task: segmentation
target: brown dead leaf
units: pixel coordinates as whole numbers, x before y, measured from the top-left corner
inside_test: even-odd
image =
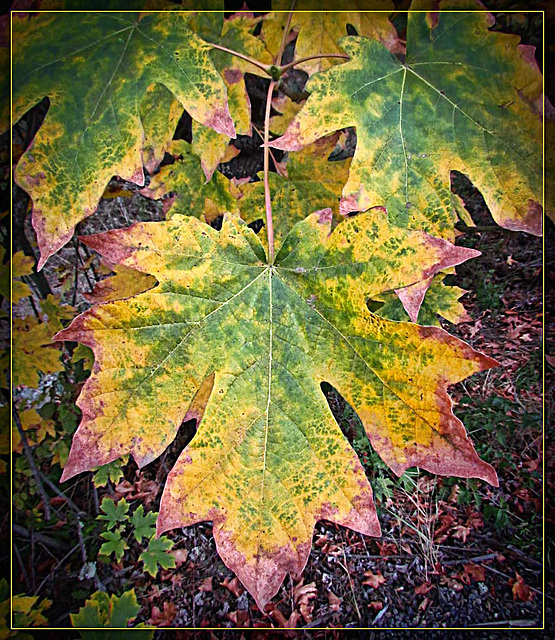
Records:
[[[315,583],[313,582],[303,586],[302,581],[293,589],[293,599],[301,614],[306,623],[312,622],[312,613],[315,605],[310,602],[317,596],[317,591]]]
[[[239,628],[250,627],[250,619],[248,611],[242,609],[236,610],[238,611],[231,612],[227,614],[227,618],[232,622]]]
[[[472,581],[477,582],[485,582],[485,570],[483,566],[478,565],[474,563],[470,563],[463,566],[463,571],[459,574],[459,578],[466,584],[470,584]]]
[[[519,600],[526,602],[531,601],[534,596],[534,594],[519,573],[515,571],[516,579],[509,579],[509,585],[512,586],[513,600]]]
[[[453,529],[452,537],[460,540],[464,543],[466,543],[467,538],[471,531],[471,528],[461,525],[456,525]]]
[[[244,588],[237,577],[235,577],[232,579],[227,578],[219,585],[224,587],[233,594],[237,598],[241,596],[244,591]]]
[[[431,599],[426,596],[422,601],[419,606],[418,609],[424,612],[432,601]]]
[[[212,577],[206,577],[198,587],[198,591],[203,592],[212,592],[213,588],[212,583]]]
[[[176,563],[176,566],[180,566],[182,564],[186,562],[189,553],[187,549],[178,549],[171,551],[171,556],[172,554],[174,558]]]
[[[170,627],[177,614],[176,607],[170,602],[165,601],[163,605],[163,610],[161,611],[157,606],[153,606],[151,612],[151,617],[148,621],[148,624],[157,627]]]
[[[375,589],[379,588],[381,584],[385,583],[385,579],[379,570],[375,575],[370,569],[364,573],[365,579],[362,583],[363,585],[367,585]]]
[[[432,585],[430,582],[426,581],[420,585],[414,588],[414,591],[415,595],[425,595],[434,588],[435,585]]]
[[[373,610],[375,614],[376,613],[377,613],[383,609],[383,603],[380,601],[373,601],[368,604],[368,608]]]

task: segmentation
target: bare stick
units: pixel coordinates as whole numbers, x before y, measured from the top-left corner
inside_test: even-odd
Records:
[[[266,224],[268,240],[268,258],[271,265],[274,263],[274,236],[272,212],[271,197],[269,183],[269,149],[268,145],[269,139],[269,125],[271,106],[271,100],[274,88],[276,85],[276,80],[271,80],[269,86],[267,95],[265,116],[264,125],[264,145],[263,150],[264,156],[264,185]]]
[[[349,55],[343,54],[318,54],[295,60],[290,63],[283,65],[279,67],[279,71],[282,73],[291,68],[297,65],[310,60],[324,58],[338,58],[346,60],[350,59]]]
[[[255,66],[263,71],[270,76],[272,76],[271,67],[255,59],[220,45],[209,43],[212,47],[239,58]]]
[[[42,480],[60,497],[64,499],[73,511],[79,514],[85,513],[64,493],[44,474],[39,470],[38,471]]]
[[[31,591],[31,585],[28,574],[26,570],[18,548],[14,540],[13,545],[14,552],[16,559],[17,563],[22,574],[26,585],[27,591]]]
[[[49,498],[44,488],[37,468],[34,461],[31,449],[29,445],[18,414],[14,405],[13,410],[13,418],[19,433],[26,457],[35,480],[38,492],[43,502],[45,517],[48,522],[51,518],[51,512]]]

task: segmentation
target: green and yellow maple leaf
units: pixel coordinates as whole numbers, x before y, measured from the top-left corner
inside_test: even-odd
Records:
[[[201,160],[192,150],[191,145],[183,140],[174,140],[171,147],[171,153],[178,158],[174,164],[166,165],[152,178],[149,186],[141,191],[143,195],[155,199],[159,199],[170,193],[175,192],[175,200],[171,200],[171,207],[168,211],[168,215],[180,214],[201,216],[206,220],[210,222],[225,212],[238,212],[237,198],[232,194],[233,184],[222,174],[216,171],[208,182],[206,180],[201,165]]]
[[[64,371],[64,366],[60,359],[61,353],[57,345],[52,341],[52,337],[59,328],[58,324],[43,323],[33,316],[28,316],[24,318],[14,318],[12,326],[12,347],[13,351],[12,364],[13,386],[23,385],[34,388],[38,388],[40,379],[39,372],[44,375]]]
[[[331,210],[313,214],[293,227],[271,266],[257,237],[237,215],[225,215],[220,232],[191,216],[174,216],[165,222],[145,223],[88,237],[85,242],[113,262],[156,276],[158,286],[130,299],[97,305],[76,318],[56,339],[78,341],[94,349],[96,362],[77,402],[83,415],[61,480],[129,453],[141,467],[158,457],[173,440],[199,389],[203,389],[203,415],[197,432],[170,473],[163,495],[157,527],[158,533],[212,519],[218,552],[263,607],[278,589],[286,572],[301,572],[309,555],[315,522],[324,518],[372,536],[381,534],[370,486],[359,460],[334,419],[320,386],[325,381],[333,385],[357,411],[376,451],[397,475],[415,465],[439,474],[482,478],[497,485],[495,470],[478,457],[460,421],[453,415],[446,387],[496,363],[438,328],[389,321],[368,312],[366,299],[413,284],[478,253],[420,232],[392,226],[383,214],[373,212],[346,219],[331,232]]]
[[[262,40],[251,34],[260,20],[247,12],[236,13],[225,21],[223,11],[219,13],[203,14],[192,19],[192,24],[197,32],[207,41],[246,55],[264,64],[271,65],[272,59]],[[229,110],[235,126],[236,133],[240,135],[251,135],[251,107],[244,80],[244,72],[266,77],[265,73],[251,64],[220,50],[215,50],[210,54],[215,66],[221,75],[227,88]],[[223,161],[229,150],[230,137],[204,126],[200,123],[192,122],[192,151],[201,158],[201,162],[206,178],[210,179],[219,163]]]
[[[338,213],[339,202],[342,188],[347,180],[351,158],[338,161],[327,161],[335,146],[338,136],[333,135],[317,141],[302,151],[290,153],[285,166],[287,176],[279,175],[273,172],[269,174],[270,190],[272,194],[272,209],[274,220],[274,235],[276,251],[280,247],[285,237],[294,225],[314,211],[320,209],[331,208],[334,213]],[[238,187],[243,194],[238,203],[242,218],[250,224],[259,218],[264,209],[264,184],[260,173],[260,181],[247,183]],[[266,248],[267,244],[266,233],[261,233],[261,240]]]
[[[306,87],[311,95],[282,138],[269,144],[284,150],[299,149],[338,129],[355,125],[357,132],[357,145],[348,180],[343,191],[342,212],[362,211],[374,206],[385,206],[392,221],[399,226],[422,229],[434,235],[452,240],[454,236],[449,172],[456,170],[466,174],[483,195],[495,220],[502,226],[539,235],[542,227],[542,121],[530,100],[536,95],[541,76],[536,64],[530,62],[530,49],[520,47],[518,36],[489,31],[491,15],[484,12],[451,12],[462,4],[455,1],[442,3],[440,13],[410,12],[408,18],[406,59],[403,64],[378,42],[369,38],[347,37],[340,41],[351,60],[312,77]]]
[[[395,54],[405,51],[393,25],[389,20],[389,14],[396,8],[391,0],[319,0],[299,0],[295,5],[290,25],[298,34],[295,49],[295,58],[299,59],[320,54],[344,54],[338,44],[338,40],[347,34],[347,25],[354,27],[358,35],[370,37],[380,42]],[[273,11],[265,17],[261,34],[269,50],[275,58],[278,53],[291,5],[290,0],[273,0],[272,7]],[[327,57],[305,61],[298,66],[310,75],[334,66],[340,60]]]
[[[210,60],[211,47],[188,29],[185,15],[178,12],[143,13],[91,12],[46,12],[32,18],[13,16],[13,116],[15,121],[45,96],[51,100],[44,122],[29,148],[21,158],[15,173],[18,184],[29,193],[33,201],[33,222],[41,254],[39,266],[69,240],[77,223],[95,211],[106,185],[113,175],[141,184],[144,180],[142,161],[144,148],[141,103],[150,86],[158,82],[172,93],[196,121],[232,137],[236,134],[228,111],[225,85]]]
[[[35,263],[34,259],[24,254],[23,251],[19,251],[14,254],[10,262],[4,264],[5,252],[5,248],[0,246],[0,296],[10,301],[10,268],[12,273],[13,278],[20,278],[31,274]],[[12,301],[15,305],[24,298],[33,295],[28,284],[19,280],[12,279],[11,284],[11,291]]]
[[[83,294],[89,303],[98,303],[127,298],[143,292],[155,286],[156,280],[153,276],[139,272],[121,265],[110,265],[110,268],[114,270],[114,275],[97,282],[91,292],[86,292]]]
[[[433,277],[430,284],[426,289],[422,304],[416,311],[416,316],[412,319],[404,307],[401,298],[393,293],[386,293],[375,300],[384,304],[375,311],[376,315],[397,321],[406,321],[410,319],[422,325],[439,326],[438,315],[453,324],[469,321],[470,318],[459,299],[467,292],[462,288],[444,284],[445,274],[441,273]]]

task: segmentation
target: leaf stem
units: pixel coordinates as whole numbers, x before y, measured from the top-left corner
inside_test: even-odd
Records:
[[[268,239],[268,259],[271,266],[274,262],[274,236],[272,212],[271,197],[269,183],[269,124],[271,108],[271,102],[273,91],[276,85],[276,81],[272,79],[269,84],[266,102],[265,118],[264,123],[264,144],[263,148],[264,158],[264,191],[267,235]]]
[[[272,76],[271,67],[270,65],[267,65],[255,59],[248,56],[214,43],[207,43],[214,48],[239,58],[255,66],[263,71],[270,76]]]
[[[292,0],[291,7],[287,19],[279,49],[278,53],[275,59],[274,64],[280,66],[283,61],[283,56],[286,44],[287,37],[289,32],[293,13],[296,0]]]
[[[345,54],[318,54],[295,60],[290,63],[283,65],[278,68],[281,73],[299,64],[310,60],[322,58],[339,58],[347,60],[351,58]]]

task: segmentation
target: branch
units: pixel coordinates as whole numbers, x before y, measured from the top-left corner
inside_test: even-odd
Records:
[[[207,43],[214,48],[222,51],[228,54],[239,58],[255,66],[266,73],[267,75],[272,76],[271,66],[263,63],[255,59],[235,51],[227,48],[223,46],[212,43]]]
[[[49,498],[44,488],[37,468],[34,461],[31,449],[29,445],[18,414],[14,406],[13,408],[13,418],[19,433],[23,448],[36,483],[37,490],[42,500],[44,507],[45,519],[48,521],[52,518]]]
[[[264,189],[265,201],[266,223],[268,242],[268,254],[269,264],[273,264],[274,260],[274,237],[272,211],[271,199],[269,183],[269,125],[271,106],[271,100],[274,88],[276,85],[276,80],[271,80],[268,90],[266,104],[264,127]]]
[[[343,54],[318,54],[295,60],[290,63],[279,67],[280,74],[291,68],[301,63],[315,59],[326,58],[338,58],[346,60],[350,59],[349,55]]]

